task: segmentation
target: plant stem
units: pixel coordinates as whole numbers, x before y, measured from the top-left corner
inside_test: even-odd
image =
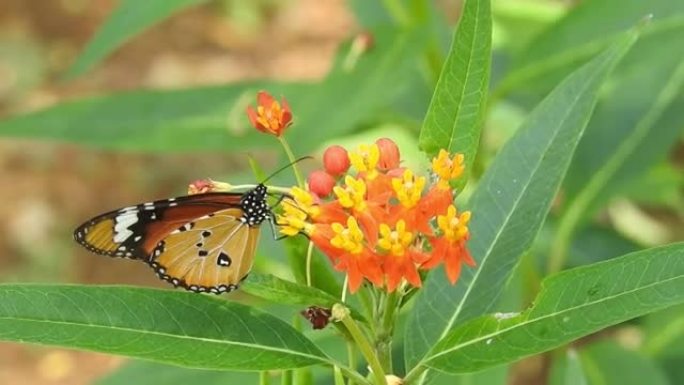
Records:
[[[373,385],[364,377],[355,370],[346,366],[342,365],[338,365],[339,370],[349,379],[353,381],[356,385]],[[382,384],[385,385],[387,384]]]
[[[271,383],[269,373],[266,371],[261,371],[260,373],[259,384],[262,385],[270,385]]]
[[[333,366],[333,371],[334,385],[345,385],[345,383],[344,378],[340,369],[338,366]],[[350,385],[352,380],[350,378]]]
[[[307,286],[311,286],[312,284],[311,267],[313,251],[313,242],[309,241],[306,258],[306,284]]]
[[[332,307],[333,318],[342,322],[349,332],[371,369],[373,377],[376,385],[386,385],[385,373],[382,366],[379,361],[369,340],[364,334],[356,322],[351,316],[348,309],[343,304],[337,304]]]
[[[296,159],[288,143],[283,136],[278,137],[278,138],[289,160],[292,164],[293,171],[299,187],[304,189],[305,187],[304,181],[302,177],[298,167],[295,163]]]
[[[356,349],[354,345],[351,341],[347,341],[347,348],[348,364],[350,368],[355,369],[356,369],[357,365]],[[354,385],[353,379],[350,379],[348,385]]]
[[[286,370],[282,372],[281,383],[281,385],[292,385],[293,383],[293,374],[292,370]]]
[[[581,212],[572,205],[569,208],[561,218],[557,229],[555,238],[550,250],[549,259],[547,270],[548,274],[552,274],[561,270],[565,264],[568,250],[577,225],[580,219]]]
[[[410,370],[406,375],[403,380],[405,385],[409,385],[411,384],[423,374],[427,368],[422,366],[419,364]]]
[[[388,12],[394,21],[401,26],[405,26],[409,24],[411,20],[409,15],[404,7],[399,0],[383,0],[384,7]]]
[[[391,345],[394,327],[395,316],[401,296],[398,289],[386,296],[384,303],[384,309],[382,309],[382,316],[379,331],[376,336],[376,351],[380,361],[385,371],[392,374],[392,364]]]
[[[348,275],[345,275],[345,279],[344,279],[341,297],[341,301],[342,303],[346,302],[346,298],[348,286]]]

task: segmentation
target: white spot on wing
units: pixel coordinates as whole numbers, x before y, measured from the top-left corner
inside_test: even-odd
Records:
[[[128,228],[134,224],[138,222],[138,217],[137,210],[133,209],[135,210],[122,213],[115,218],[116,223],[114,228],[115,234],[113,240],[116,243],[122,243],[134,233]]]

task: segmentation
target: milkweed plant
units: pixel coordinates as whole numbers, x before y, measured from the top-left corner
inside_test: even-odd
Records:
[[[622,22],[592,21],[613,29],[607,33],[578,22],[604,9],[620,9],[618,0],[588,1],[548,24],[508,66],[490,82],[493,52],[506,52],[492,43],[492,14],[489,0],[465,0],[449,50],[443,51],[429,32],[436,13],[427,2],[384,2],[397,30],[388,38],[370,28],[345,47],[330,76],[319,85],[303,87],[246,86],[221,114],[237,111],[250,132],[229,133],[219,124],[221,141],[201,142],[203,146],[238,148],[279,142],[291,170],[290,183],[267,182],[271,215],[262,228],[262,242],[272,226],[278,252],[287,254],[288,270],[269,275],[255,267],[234,292],[219,295],[125,286],[0,284],[0,339],[91,350],[182,367],[226,373],[220,383],[247,383],[241,372],[255,372],[251,384],[409,385],[474,383],[505,384],[515,362],[545,355],[545,384],[582,383],[608,364],[601,358],[638,354],[612,341],[611,333],[594,334],[602,330],[620,330],[626,320],[657,320],[655,329],[644,327],[636,350],[655,367],[671,336],[658,334],[667,323],[681,321],[681,311],[663,310],[684,301],[684,243],[675,243],[609,248],[619,237],[619,226],[608,227],[594,218],[615,214],[610,202],[641,182],[650,169],[662,164],[683,123],[681,109],[671,108],[684,88],[684,51],[675,36],[683,29],[666,23],[669,14],[647,17],[650,5],[639,5],[639,14],[605,16]],[[0,132],[64,114],[66,121],[83,112],[69,104],[2,122]],[[491,151],[496,115],[515,102],[524,107],[511,134]],[[243,191],[258,184],[240,185],[230,180],[199,179],[189,185],[188,194]],[[408,78],[431,89],[416,124],[407,123],[414,109],[400,107],[421,97]],[[127,94],[85,105],[95,109],[114,103],[129,106],[133,115],[147,116]],[[380,116],[392,121],[389,129],[365,131],[359,128]],[[68,140],[90,143],[82,130],[72,134],[68,128],[60,131]],[[637,65],[655,70],[647,85],[641,79]],[[592,232],[598,225],[611,234],[609,242]],[[645,226],[638,216],[627,227],[637,232]],[[177,93],[160,103],[190,102]],[[583,44],[564,46],[567,31]],[[169,121],[168,136],[185,123]],[[176,148],[195,146],[191,135]],[[611,342],[607,346],[591,347],[595,339]],[[644,94],[637,104],[625,97]],[[268,259],[270,251],[258,253],[257,259]],[[582,367],[593,358],[593,372]]]

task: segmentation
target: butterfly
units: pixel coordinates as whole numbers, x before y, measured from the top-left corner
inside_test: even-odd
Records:
[[[99,215],[79,226],[74,232],[74,239],[87,249],[98,254],[140,260],[152,267],[160,278],[178,287],[193,291],[218,294],[235,290],[246,277],[251,269],[260,233],[260,225],[265,221],[270,221],[271,225],[275,223],[273,214],[267,202],[268,188],[261,183],[245,193],[225,192],[213,192],[155,201],[126,207]]]

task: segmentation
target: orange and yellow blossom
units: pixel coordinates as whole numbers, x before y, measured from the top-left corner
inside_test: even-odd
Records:
[[[416,287],[421,287],[421,280],[416,267],[428,258],[413,246],[415,238],[414,234],[408,231],[407,232],[405,220],[400,219],[394,228],[390,228],[387,224],[380,224],[380,238],[378,242],[378,248],[385,253],[383,267],[386,276],[387,290],[393,292],[404,279],[412,285]]]
[[[252,106],[247,106],[247,114],[251,124],[258,130],[278,137],[282,136],[285,130],[292,123],[292,113],[285,97],[279,102],[268,93],[264,91],[260,91],[257,96],[257,105],[255,110]]]
[[[288,235],[303,233],[324,253],[328,256],[337,270],[344,271],[348,275],[350,291],[355,292],[365,279],[391,292],[397,290],[404,282],[418,288],[422,284],[418,269],[428,270],[444,263],[450,282],[456,283],[463,261],[472,266],[474,262],[467,250],[469,212],[457,214],[450,182],[463,174],[463,155],[450,155],[444,150],[432,161],[432,172],[437,176],[435,184],[429,185],[427,178],[407,168],[400,168],[399,150],[390,139],[383,139],[371,145],[362,145],[356,150],[347,153],[354,173],[340,159],[334,158],[340,167],[326,167],[325,172],[333,171],[335,183],[329,198],[297,188],[292,189],[291,198],[286,199],[282,206],[283,214],[277,217],[281,233]],[[346,150],[338,146],[326,152],[329,163],[332,154],[338,157],[344,155]]]
[[[445,215],[438,215],[437,220],[438,226],[442,233],[441,236],[430,238],[433,249],[430,258],[423,264],[422,268],[427,269],[433,268],[440,263],[444,263],[447,276],[451,283],[455,284],[460,274],[462,262],[475,267],[475,262],[472,258],[466,247],[466,242],[469,237],[469,231],[467,226],[471,216],[471,212],[467,211],[458,214],[455,206],[450,204]]]
[[[350,216],[347,220],[347,226],[335,222],[331,226],[335,236],[330,240],[330,244],[339,250],[332,257],[336,263],[334,267],[347,273],[349,278],[349,287],[351,292],[357,291],[363,281],[363,277],[367,279],[377,286],[383,286],[383,274],[379,257],[368,248],[364,241],[364,235],[354,217]]]

